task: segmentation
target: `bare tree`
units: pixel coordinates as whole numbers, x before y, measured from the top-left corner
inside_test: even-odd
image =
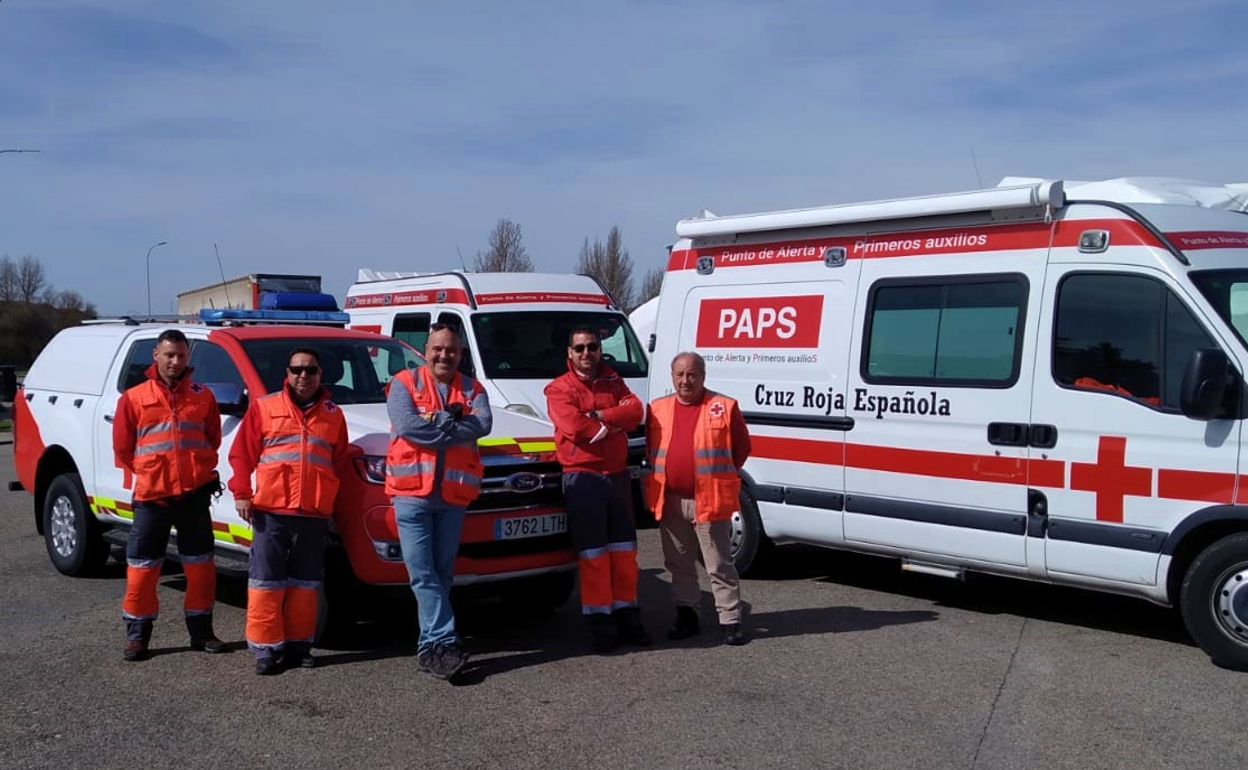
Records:
[[[636,300],[637,307],[659,295],[665,271],[661,266],[650,270],[645,273],[642,283],[641,288]]]
[[[489,249],[484,252],[478,252],[474,259],[474,272],[534,272],[534,267],[522,242],[521,225],[502,217],[490,234],[488,239]]]
[[[613,227],[609,233],[605,244],[596,239],[592,245],[586,238],[577,265],[577,272],[595,277],[606,289],[616,305],[626,311],[633,309],[634,294],[631,257],[622,245],[622,237],[618,227]]]
[[[39,260],[32,255],[28,254],[21,258],[17,266],[18,279],[17,284],[18,299],[28,303],[33,302],[45,284],[45,271]]]
[[[19,298],[18,285],[18,268],[7,254],[0,258],[0,301],[12,302]]]

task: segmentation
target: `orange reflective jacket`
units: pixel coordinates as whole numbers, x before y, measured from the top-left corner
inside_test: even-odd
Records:
[[[341,410],[322,393],[315,404],[305,411],[294,404],[284,386],[281,391],[263,397],[253,404],[260,417],[260,451],[256,464],[256,487],[252,500],[253,506],[265,511],[296,512],[306,515],[332,516],[340,482],[336,474],[334,460],[335,446],[347,440],[346,422]]]
[[[217,448],[209,442],[206,422],[217,414],[214,397],[207,388],[184,377],[171,392],[158,379],[150,379],[127,390],[125,394],[130,403],[134,417],[135,435],[133,466],[135,477],[133,498],[137,501],[156,500],[190,493],[216,478]]]
[[[740,477],[733,461],[731,418],[738,408],[737,402],[729,397],[707,391],[695,426],[694,437],[695,505],[697,522],[705,522],[729,519],[739,508]],[[665,460],[670,441],[674,415],[675,395],[658,398],[649,405],[652,422],[658,428],[647,436],[648,468],[643,476],[642,487],[647,505],[659,519],[662,515],[666,490]]]
[[[437,479],[437,465],[439,450],[424,447],[400,436],[390,442],[386,460],[386,494],[393,496],[426,496],[433,492]],[[431,415],[451,404],[460,403],[466,415],[471,413],[471,401],[482,392],[482,386],[474,378],[461,374],[450,382],[447,402],[443,404],[434,378],[426,366],[414,371],[407,369],[396,375],[389,387],[403,386],[411,393],[418,412],[422,415]],[[444,454],[440,491],[443,501],[451,505],[469,505],[479,494],[483,469],[477,445],[474,441],[468,444],[454,445],[441,450]]]

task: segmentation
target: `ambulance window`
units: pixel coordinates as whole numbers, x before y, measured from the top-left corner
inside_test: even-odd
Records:
[[[1023,276],[994,276],[970,280],[956,278],[884,281],[872,288],[862,375],[867,382],[887,384],[938,384],[950,386],[1008,387],[1017,380],[1021,355],[1021,332],[1028,284]]]
[[[1181,378],[1192,350],[1218,347],[1176,295],[1158,281],[1139,275],[1077,274],[1069,276],[1059,285],[1053,354],[1053,369],[1056,382],[1066,387],[1124,396],[1150,406],[1178,411]]]
[[[118,385],[119,393],[143,382],[146,378],[146,370],[154,363],[153,354],[156,343],[156,337],[138,339],[132,344],[122,369]]]
[[[429,333],[430,321],[431,317],[429,313],[417,313],[413,314],[399,314],[395,316],[391,336],[401,340],[407,343],[417,350],[423,353]]]

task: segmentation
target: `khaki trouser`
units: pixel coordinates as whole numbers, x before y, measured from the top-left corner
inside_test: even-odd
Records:
[[[674,603],[678,606],[697,607],[700,601],[700,593],[697,571],[697,558],[700,551],[709,578],[720,624],[738,624],[741,618],[740,585],[739,575],[730,557],[730,542],[731,522],[727,520],[701,523],[696,523],[694,499],[670,493],[665,494],[664,510],[659,525],[666,568],[672,576],[672,591]]]

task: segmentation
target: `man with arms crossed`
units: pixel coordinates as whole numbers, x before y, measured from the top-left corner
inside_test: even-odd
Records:
[[[652,643],[642,623],[637,598],[638,570],[636,548],[637,542],[627,461],[627,432],[639,426],[645,408],[614,369],[602,362],[601,341],[597,330],[579,327],[570,334],[568,349],[568,371],[545,386],[549,416],[555,427],[556,453],[561,464],[569,529],[577,552],[582,612],[589,626],[592,650],[602,653],[611,652],[620,641],[642,646]]]

